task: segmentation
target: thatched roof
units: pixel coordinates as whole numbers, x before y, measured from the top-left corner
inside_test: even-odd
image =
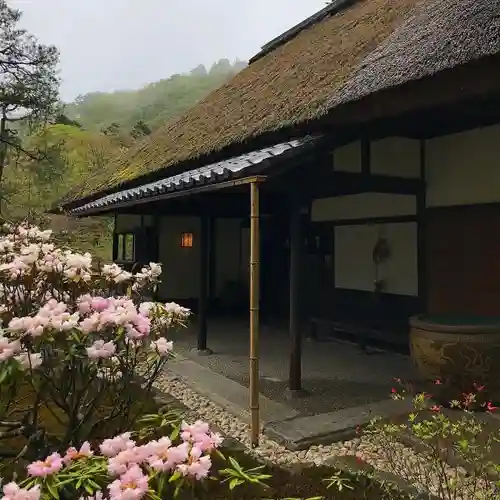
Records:
[[[67,205],[115,190],[135,179],[157,173],[168,167],[178,168],[197,159],[203,164],[216,153],[224,153],[237,144],[241,144],[241,153],[252,148],[252,140],[275,131],[292,129],[295,125],[304,123],[334,111],[340,105],[380,90],[429,75],[500,51],[500,0],[366,0],[348,1],[344,0],[326,17],[296,34],[256,60],[232,79],[177,119],[172,121],[103,169],[90,177],[61,202]]]

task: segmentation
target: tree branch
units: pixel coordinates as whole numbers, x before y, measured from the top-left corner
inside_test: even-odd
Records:
[[[37,161],[44,160],[48,160],[48,158],[46,154],[37,155],[26,150],[23,147],[16,143],[10,141],[6,139],[1,139],[0,137],[0,142],[8,145],[21,152],[30,158]]]

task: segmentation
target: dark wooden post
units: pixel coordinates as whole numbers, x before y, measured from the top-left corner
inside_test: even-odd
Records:
[[[216,295],[216,219],[213,215],[209,219],[209,248],[208,281],[208,309],[210,309],[212,302]]]
[[[210,222],[208,214],[202,214],[200,228],[200,264],[199,287],[198,312],[198,328],[197,351],[200,354],[210,354],[213,352],[207,348],[207,324],[208,286],[209,282],[208,277],[210,253]]]
[[[427,276],[426,257],[427,249],[426,230],[427,222],[426,199],[426,143],[423,138],[420,142],[420,177],[423,185],[421,187],[416,196],[417,212],[417,264],[418,286],[418,294],[421,312],[426,312],[427,306]]]
[[[117,215],[115,212],[114,217],[113,233],[112,252],[112,259],[114,263],[118,258],[118,243],[117,222]]]
[[[160,261],[161,258],[160,253],[160,217],[157,215],[153,215],[153,223],[151,228],[150,235],[151,240],[150,243],[152,247],[151,254],[152,261],[161,263],[163,265]],[[155,285],[153,292],[153,301],[159,301],[160,292],[159,285]],[[160,276],[160,280],[163,278]]]
[[[291,207],[290,222],[290,252],[289,301],[289,324],[290,346],[289,385],[289,389],[292,395],[296,395],[302,391],[302,352],[301,317],[301,302],[300,291],[301,287],[302,249],[303,244],[302,239],[302,219],[299,204],[295,204]]]

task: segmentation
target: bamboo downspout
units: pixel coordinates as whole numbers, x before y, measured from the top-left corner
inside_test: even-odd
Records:
[[[250,302],[249,306],[250,318],[250,402],[251,422],[250,437],[252,447],[259,446],[260,427],[259,404],[259,315],[260,290],[259,287],[260,276],[260,257],[259,226],[260,209],[259,208],[259,185],[257,181],[250,184]]]

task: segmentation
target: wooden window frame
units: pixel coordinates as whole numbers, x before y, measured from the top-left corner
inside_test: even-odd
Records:
[[[116,261],[121,262],[135,262],[136,258],[136,234],[133,232],[121,232],[115,234],[116,242]],[[132,242],[131,249],[131,255],[128,256],[127,239],[131,238]]]

